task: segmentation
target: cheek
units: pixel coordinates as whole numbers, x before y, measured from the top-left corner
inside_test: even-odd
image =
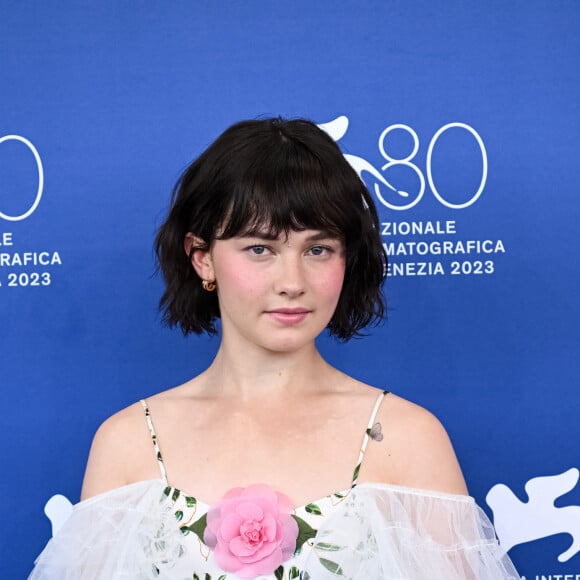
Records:
[[[330,300],[337,301],[341,293],[344,281],[345,270],[344,264],[337,267],[328,269],[324,274],[318,278],[317,285],[321,294],[326,296]]]
[[[263,277],[258,269],[249,267],[247,263],[234,256],[223,256],[220,260],[215,272],[219,288],[224,295],[229,294],[236,296],[242,296],[249,292],[255,293],[259,288]]]

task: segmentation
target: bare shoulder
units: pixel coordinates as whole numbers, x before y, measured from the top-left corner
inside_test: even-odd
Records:
[[[146,479],[157,476],[154,470],[154,456],[152,444],[148,432],[143,408],[140,403],[135,403],[110,417],[100,425],[96,433],[92,443],[84,478],[81,496],[82,500],[142,479]]]
[[[434,490],[449,493],[466,494],[467,490],[464,479],[451,442],[445,429],[437,417],[423,407],[390,393],[383,403],[377,416],[377,422],[380,426],[382,438],[378,445],[373,445],[369,460],[369,475],[372,479],[414,488]]]

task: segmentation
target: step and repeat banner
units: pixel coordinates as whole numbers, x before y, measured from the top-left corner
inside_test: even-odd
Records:
[[[1,425],[0,578],[25,579],[36,556],[78,497],[93,431],[108,415],[140,398],[183,382],[210,364],[219,340],[191,337],[163,328],[156,308],[163,284],[155,272],[152,249],[155,232],[165,214],[172,185],[188,162],[234,121],[267,116],[307,117],[324,126],[368,186],[379,208],[382,238],[389,256],[388,321],[345,346],[323,336],[318,343],[328,360],[354,376],[424,405],[440,417],[452,437],[472,495],[494,521],[501,541],[526,580],[580,580],[580,353],[580,226],[580,66],[579,3],[574,1],[382,1],[255,2],[188,0],[169,2],[3,2],[0,11],[0,365]]]

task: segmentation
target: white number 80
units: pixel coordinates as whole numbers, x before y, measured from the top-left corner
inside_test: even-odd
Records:
[[[487,154],[484,143],[477,131],[467,124],[459,122],[454,122],[442,126],[433,136],[429,144],[426,157],[426,177],[433,194],[441,204],[454,209],[461,209],[472,205],[480,196],[486,184],[488,168]],[[482,160],[482,176],[477,190],[465,203],[453,203],[444,198],[435,185],[432,173],[432,154],[438,139],[444,132],[453,128],[463,128],[473,135],[480,149]],[[416,132],[409,126],[402,124],[395,124],[386,128],[379,137],[379,149],[383,157],[387,162],[380,168],[384,171],[393,166],[406,166],[416,173],[420,181],[419,191],[413,200],[404,205],[396,205],[388,202],[381,193],[379,182],[374,184],[374,190],[380,202],[391,209],[400,211],[408,209],[416,205],[422,199],[425,189],[425,179],[419,167],[411,162],[419,150],[419,139]],[[399,158],[392,157],[385,151],[385,139],[388,134],[395,129],[405,130],[413,138],[413,148],[410,154],[405,157]],[[409,193],[397,189],[387,182],[388,187],[403,197],[409,197]]]

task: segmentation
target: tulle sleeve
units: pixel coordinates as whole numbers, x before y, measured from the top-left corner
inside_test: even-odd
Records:
[[[133,579],[153,580],[186,578],[178,572],[180,562],[185,554],[185,545],[169,503],[163,492],[164,484],[160,481],[146,481],[129,485],[97,496],[76,505],[70,517],[37,559],[29,580],[123,580]]]
[[[492,524],[471,497],[371,484],[362,484],[353,490],[341,508],[334,513],[318,532],[307,562],[305,578],[316,580],[358,579],[425,580],[440,578],[447,580],[519,580],[519,575],[508,557],[498,544]]]

